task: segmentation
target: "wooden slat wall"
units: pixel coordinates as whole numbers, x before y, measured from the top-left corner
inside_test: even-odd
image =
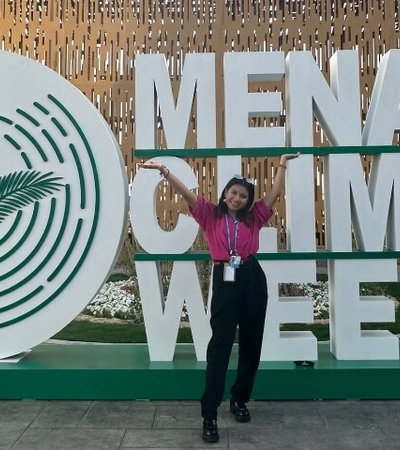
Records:
[[[245,0],[235,1],[223,0],[127,1],[103,0],[0,0],[0,25],[1,49],[28,56],[57,71],[85,94],[99,110],[110,125],[120,145],[129,176],[133,176],[136,169],[134,154],[135,140],[134,81],[135,53],[162,52],[168,60],[173,90],[177,94],[185,53],[190,52],[214,52],[216,56],[217,115],[217,147],[224,147],[222,57],[227,51],[310,50],[324,74],[329,77],[329,59],[337,49],[359,49],[361,66],[362,106],[365,118],[380,57],[390,49],[399,47],[399,0]],[[250,158],[243,161],[244,174],[256,178],[259,196],[270,187],[272,170],[276,167],[277,158],[262,159]],[[214,159],[198,159],[188,161],[199,175],[200,192],[216,199]],[[171,192],[166,188],[161,192],[162,200],[159,206],[159,217],[166,229],[174,225],[179,210],[185,211],[184,205],[170,201]],[[316,236],[318,246],[323,245],[323,206],[321,186],[317,184],[318,176],[323,173],[322,161],[315,159]],[[190,124],[186,147],[196,147],[195,121]],[[277,205],[276,223],[280,220],[284,221],[284,200]],[[327,145],[316,124],[315,145]],[[284,93],[283,82],[268,87]],[[165,147],[160,121],[159,148]],[[284,124],[284,110],[278,124]],[[162,211],[165,207],[173,212],[167,214]],[[367,172],[369,160],[365,158],[365,167]],[[266,125],[258,122],[254,126]]]

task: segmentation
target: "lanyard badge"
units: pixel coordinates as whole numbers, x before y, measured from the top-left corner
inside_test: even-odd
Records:
[[[231,255],[229,263],[232,268],[235,269],[239,268],[241,260],[241,257],[237,255]]]
[[[235,270],[240,267],[241,257],[237,253],[237,245],[238,237],[239,221],[235,220],[234,222],[235,226],[233,249],[232,247],[230,230],[227,216],[225,213],[225,220],[227,235],[228,246],[228,250],[230,255],[229,263],[224,265],[224,281],[235,281]]]
[[[223,281],[228,282],[233,282],[235,281],[236,269],[231,266],[230,263],[226,263],[224,264]]]

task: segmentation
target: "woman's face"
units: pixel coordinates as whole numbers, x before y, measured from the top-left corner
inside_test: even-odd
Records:
[[[240,210],[245,207],[249,199],[249,193],[246,187],[240,184],[233,184],[229,189],[225,190],[224,195],[225,203],[228,209],[228,212],[233,215]]]

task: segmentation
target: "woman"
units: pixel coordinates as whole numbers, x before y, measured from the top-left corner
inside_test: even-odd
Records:
[[[225,185],[217,206],[192,192],[165,166],[158,162],[140,163],[141,168],[156,169],[187,202],[193,218],[197,221],[205,234],[211,257],[214,262],[211,305],[211,322],[212,335],[207,350],[206,386],[201,401],[201,409],[203,420],[203,439],[207,442],[217,442],[219,438],[217,422],[217,410],[223,398],[227,368],[238,325],[239,327],[239,354],[236,380],[231,389],[230,411],[239,422],[249,422],[251,417],[246,405],[250,398],[260,359],[268,295],[266,277],[255,256],[258,250],[260,230],[273,214],[272,208],[284,188],[286,162],[299,156],[298,154],[282,154],[272,189],[264,198],[254,203],[254,182],[237,174]]]

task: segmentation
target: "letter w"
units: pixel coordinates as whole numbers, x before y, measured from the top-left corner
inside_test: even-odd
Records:
[[[135,261],[146,330],[150,360],[155,361],[172,361],[174,354],[183,305],[186,302],[190,320],[192,334],[197,360],[205,361],[206,349],[211,333],[209,322],[209,308],[205,308],[197,271],[194,261],[180,261],[174,262],[166,301],[163,297],[161,277],[158,264],[153,261]]]

